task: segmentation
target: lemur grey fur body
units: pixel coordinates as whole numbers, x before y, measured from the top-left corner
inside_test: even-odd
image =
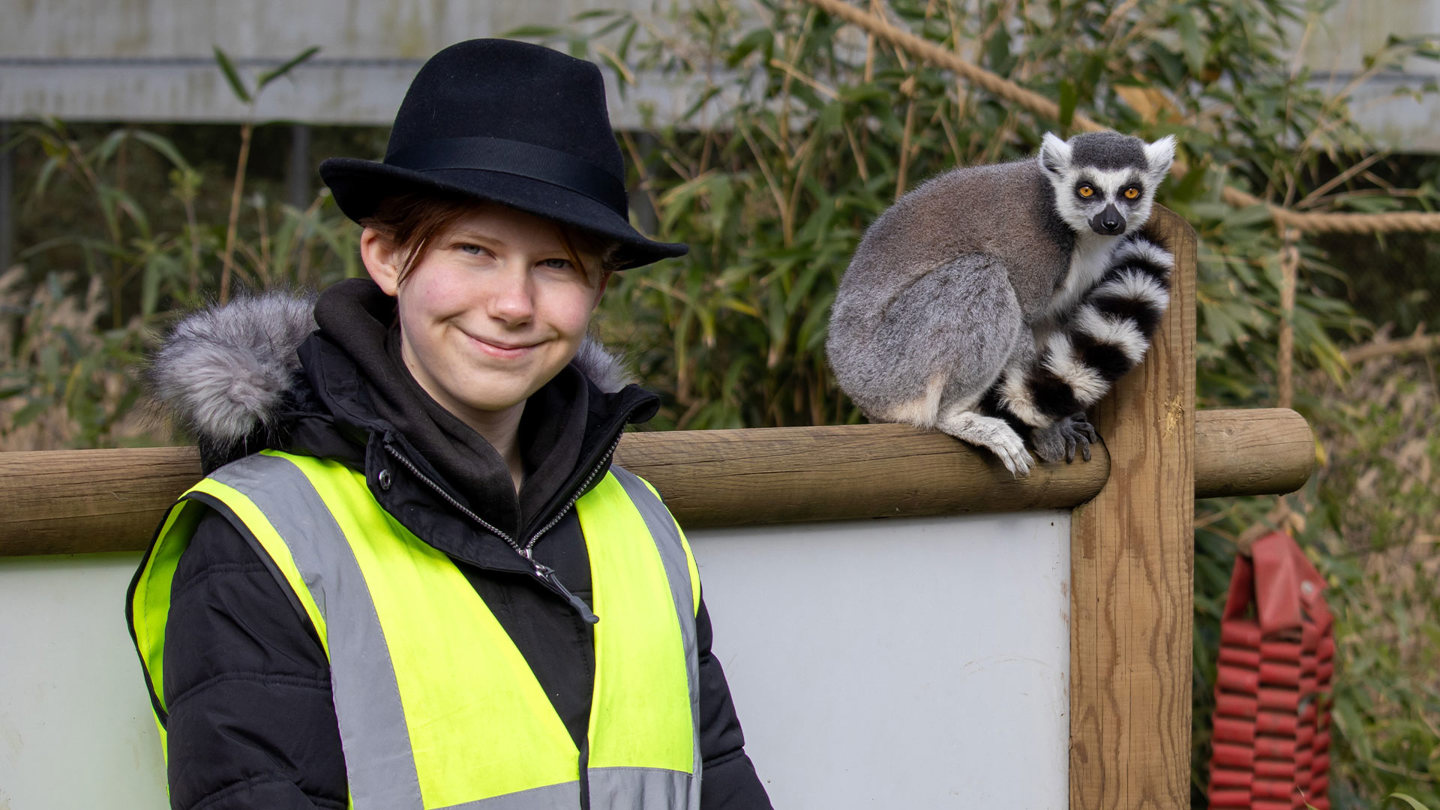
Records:
[[[1114,381],[1140,361],[1167,306],[1171,254],[1137,233],[1149,218],[1156,189],[1174,160],[1174,140],[1168,136],[1153,143],[1111,132],[1078,135],[1066,142],[1047,132],[1037,159],[957,169],[936,177],[901,198],[867,230],[841,282],[831,316],[826,352],[839,385],[871,420],[931,427],[994,452],[1014,476],[1029,474],[1030,460],[1020,432],[1028,432],[1037,454],[1048,462],[1084,454],[1097,438],[1082,411],[1104,396]]]

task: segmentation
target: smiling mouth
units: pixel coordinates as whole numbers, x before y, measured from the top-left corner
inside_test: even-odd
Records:
[[[507,359],[521,357],[539,344],[514,344],[489,340],[466,333],[467,337],[483,351],[492,356]]]

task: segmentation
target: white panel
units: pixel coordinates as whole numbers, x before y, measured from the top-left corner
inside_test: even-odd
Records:
[[[1064,808],[1066,797],[1068,513],[861,522],[692,533],[716,630],[716,648],[726,669],[756,765],[781,810],[976,807]],[[0,809],[156,808],[166,806],[161,754],[138,662],[123,619],[124,595],[139,556],[130,554],[0,560]]]
[[[725,667],[747,739],[747,750],[778,808],[787,810],[869,808],[1065,808],[1068,794],[1069,513],[1046,513],[856,522],[692,533],[715,633],[715,649]]]
[[[129,580],[139,560],[136,554],[0,559],[0,728],[0,807],[9,810],[78,810],[92,808],[167,808],[162,756],[140,665],[125,626],[123,607]]]

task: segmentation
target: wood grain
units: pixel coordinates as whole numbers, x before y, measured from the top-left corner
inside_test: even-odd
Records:
[[[1201,411],[1196,414],[1194,468],[1195,498],[1287,493],[1299,489],[1309,479],[1316,463],[1316,444],[1313,432],[1304,417],[1292,410],[1282,408],[1232,409]]]
[[[1013,480],[989,456],[944,436],[895,425],[633,433],[623,439],[617,455],[621,463],[653,482],[684,525],[692,528],[847,519],[1072,508],[1098,493],[1109,472],[1109,455],[1098,446],[1090,463],[1038,465],[1029,479]],[[192,447],[0,453],[0,556],[139,550],[147,544],[162,512],[200,476],[198,456]],[[1307,480],[1314,460],[1313,437],[1302,416],[1286,409],[1205,411],[1196,415],[1196,496],[1263,494],[1293,491]]]
[[[1040,466],[1026,479],[1014,480],[994,459],[948,437],[898,425],[856,426],[638,433],[626,434],[617,452],[618,462],[654,483],[682,524],[693,528],[885,517],[1070,508],[1095,495],[1108,475],[1107,455],[1099,447],[1090,462]],[[0,556],[137,550],[146,547],[161,516],[174,499],[201,477],[198,455],[191,447],[140,449],[0,453]]]
[[[747,525],[885,517],[1072,508],[1097,493],[1108,474],[1108,458],[1101,449],[1089,462],[1038,466],[1027,479],[1014,479],[994,458],[946,436],[899,425],[871,425],[702,431],[684,433],[637,433],[626,436],[617,455],[621,464],[652,481],[683,525],[698,527]]]
[[[18,452],[0,453],[0,556],[131,551],[146,547],[168,505],[200,478],[199,451],[188,446],[133,449]]]
[[[1193,575],[1195,266],[1195,235],[1175,214],[1158,208],[1149,230],[1177,253],[1170,308],[1144,364],[1126,376],[1097,410],[1095,422],[1111,454],[1111,476],[1097,497],[1072,513],[1072,582],[1070,705],[1070,807],[1074,810],[1178,809],[1189,805]]]

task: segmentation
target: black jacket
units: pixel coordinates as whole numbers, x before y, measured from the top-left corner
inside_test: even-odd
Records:
[[[519,648],[579,746],[586,734],[594,675],[593,631],[561,589],[542,582],[504,537],[522,543],[541,532],[532,552],[572,594],[590,603],[589,563],[572,503],[606,469],[623,427],[654,415],[655,397],[634,386],[605,391],[594,380],[611,376],[607,357],[587,347],[581,361],[566,368],[528,402],[519,432],[527,479],[517,495],[504,462],[486,442],[424,394],[399,360],[393,301],[366,280],[332,286],[314,305],[319,330],[294,347],[309,325],[307,306],[271,297],[244,301],[183,323],[159,354],[152,374],[162,397],[175,404],[199,437],[206,469],[266,446],[334,459],[363,471],[378,502],[413,533],[452,557]],[[203,518],[175,573],[164,663],[171,802],[176,809],[343,807],[346,802],[346,775],[330,692],[328,663],[313,629],[245,530],[212,511]],[[703,806],[709,810],[771,807],[743,747],[743,737],[719,662],[711,653],[711,625],[702,601],[698,622]]]

